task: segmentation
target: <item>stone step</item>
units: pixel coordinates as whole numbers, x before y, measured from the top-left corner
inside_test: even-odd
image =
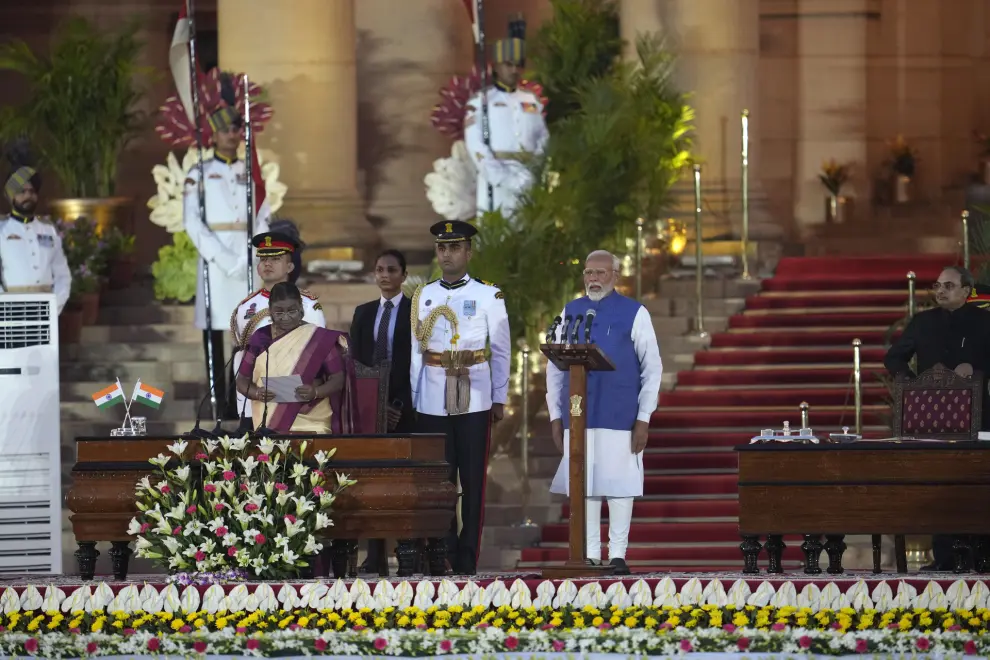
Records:
[[[62,383],[103,381],[111,384],[117,377],[123,382],[132,383],[139,379],[148,384],[184,382],[204,382],[206,377],[205,361],[200,353],[196,360],[176,361],[141,361],[116,359],[112,357],[100,362],[63,362],[60,366],[60,378]]]
[[[123,405],[105,410],[100,409],[91,401],[64,401],[60,403],[61,418],[63,422],[90,421],[96,423],[106,420],[112,423],[118,419],[122,420],[124,416],[124,409]],[[161,408],[157,409],[141,405],[134,406],[131,410],[132,414],[148,418],[149,424],[153,421],[160,422],[172,422],[195,418],[195,407],[199,401],[192,399],[171,400],[167,398],[163,402]],[[208,409],[208,405],[204,405],[204,411]]]
[[[659,317],[652,317],[654,329],[658,338],[664,338],[685,335],[695,329],[695,318],[683,316]],[[724,316],[720,317],[706,317],[704,319],[705,329],[710,333],[724,331],[728,326],[729,318]]]
[[[192,381],[167,381],[162,380],[154,382],[146,381],[151,385],[166,392],[166,396],[170,399],[200,399],[205,395],[207,387],[206,382]],[[76,381],[60,383],[61,402],[84,401],[91,402],[92,394],[103,389],[108,385],[107,381]],[[129,396],[133,387],[134,381],[122,379],[125,394]]]
[[[761,284],[759,280],[751,280],[745,281],[737,279],[711,278],[705,278],[703,282],[703,297],[707,299],[736,299],[743,298],[756,293],[760,290]],[[662,299],[677,298],[693,300],[696,292],[696,283],[694,277],[686,277],[676,279],[672,278],[660,280],[657,298]]]
[[[694,317],[697,311],[696,296],[665,298],[644,298],[642,302],[654,317]],[[728,317],[740,312],[745,306],[745,298],[703,298],[703,308],[705,317]]]
[[[191,324],[182,325],[178,324],[165,324],[152,323],[140,325],[98,325],[82,327],[81,344],[134,343],[184,343],[202,345],[202,332]]]
[[[143,361],[166,362],[188,362],[205,361],[202,343],[186,343],[166,342],[156,343],[145,342],[143,343],[103,343],[80,345],[77,353],[76,362],[100,363],[115,360],[123,362],[138,362]]]
[[[168,305],[151,304],[138,306],[101,306],[97,325],[105,325],[126,326],[152,324],[164,324],[193,327],[194,313],[194,305]]]

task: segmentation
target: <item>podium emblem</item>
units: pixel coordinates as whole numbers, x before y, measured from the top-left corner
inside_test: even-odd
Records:
[[[580,417],[582,414],[582,397],[579,395],[572,395],[570,398],[571,407],[570,412],[571,417]]]

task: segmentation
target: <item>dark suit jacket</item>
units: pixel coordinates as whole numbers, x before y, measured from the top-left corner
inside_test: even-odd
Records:
[[[389,388],[389,404],[396,400],[402,401],[402,417],[395,432],[412,432],[414,415],[410,382],[411,342],[411,300],[404,295],[397,309],[392,312],[397,313],[393,341]],[[375,343],[375,321],[381,300],[375,300],[358,306],[355,310],[349,336],[352,347],[352,354],[356,360],[368,366],[372,366]]]

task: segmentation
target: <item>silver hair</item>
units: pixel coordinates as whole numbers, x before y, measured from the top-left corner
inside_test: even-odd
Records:
[[[611,258],[612,264],[612,269],[617,272],[619,272],[621,268],[621,260],[616,256],[605,250],[595,250],[588,254],[586,258],[586,262],[591,259],[597,257],[607,257]]]

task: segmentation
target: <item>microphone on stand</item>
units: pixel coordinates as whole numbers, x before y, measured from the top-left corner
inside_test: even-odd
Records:
[[[583,314],[578,314],[575,319],[575,322],[573,328],[573,332],[570,343],[572,344],[576,344],[578,343],[580,328],[582,321],[584,317]]]
[[[569,330],[572,319],[572,315],[566,315],[564,319],[560,342],[560,343],[567,344],[568,334]]]
[[[214,438],[226,433],[222,428],[219,421],[212,432],[200,427],[202,419],[202,407],[213,393],[213,389],[208,388],[208,392],[199,403],[196,409],[196,420],[193,429],[183,434],[182,437],[188,439],[203,439]],[[223,370],[225,374],[233,360],[235,355],[232,355],[229,361],[224,365]],[[218,409],[224,409],[220,406],[225,406],[225,402],[222,403],[218,401]]]
[[[545,339],[545,343],[548,344],[552,343],[557,329],[560,325],[562,321],[561,317],[559,315],[554,318],[554,320],[548,328]]]
[[[271,437],[277,433],[267,427],[267,418],[269,401],[265,400],[263,415],[259,428],[255,430],[253,435],[258,438],[265,437]],[[266,349],[265,354],[266,358],[265,365],[265,375],[264,380],[266,391],[267,389],[267,383],[269,376],[269,363],[270,351]]]
[[[247,396],[244,396],[244,401],[241,408],[239,417],[240,417],[239,425],[235,432],[238,436],[242,436],[249,434],[253,431],[252,420],[245,415],[246,410],[249,400]],[[236,373],[235,375],[235,383],[236,381]]]
[[[226,418],[228,403],[233,396],[236,400],[236,374],[232,374],[226,370],[232,364],[238,352],[237,346],[233,346],[231,357],[224,369],[225,375],[231,375],[230,382],[225,392],[225,396],[220,407],[222,411],[221,418]],[[222,427],[221,420],[218,419],[215,427],[212,432],[215,437],[220,437],[227,434],[227,431]],[[234,412],[236,413],[236,402]]]
[[[591,344],[591,332],[592,324],[596,316],[596,313],[593,309],[588,311],[585,318],[584,335],[584,344]]]

